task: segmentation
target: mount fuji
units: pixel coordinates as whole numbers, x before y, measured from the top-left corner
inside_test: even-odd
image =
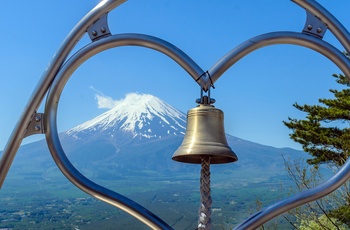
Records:
[[[66,135],[73,137],[77,139],[93,135],[101,135],[110,137],[112,139],[118,136],[119,142],[126,139],[130,140],[135,139],[153,139],[176,135],[184,136],[186,128],[186,115],[158,98],[148,94],[143,95],[134,93],[126,94],[126,98],[117,102],[114,108],[89,121],[75,127],[67,131]]]
[[[81,171],[98,178],[109,178],[116,175],[120,176],[148,172],[167,174],[177,172],[198,172],[198,165],[186,164],[174,162],[171,158],[175,150],[181,145],[186,128],[186,115],[160,99],[154,96],[147,94],[130,93],[123,99],[117,102],[114,107],[108,111],[67,131],[60,133],[60,141],[65,152],[73,164]],[[239,160],[233,164],[213,165],[213,171],[246,169],[250,167],[264,170],[283,171],[284,162],[282,156],[289,158],[295,158],[306,155],[302,152],[288,148],[276,148],[255,143],[238,138],[227,134],[226,137],[229,145],[238,156]],[[13,167],[21,167],[32,163],[33,167],[45,170],[55,167],[44,139],[21,147]]]

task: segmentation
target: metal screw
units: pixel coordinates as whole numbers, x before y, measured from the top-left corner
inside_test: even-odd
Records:
[[[317,31],[317,33],[321,33],[322,32],[322,28],[318,28]]]
[[[312,30],[313,26],[312,25],[308,25],[307,28],[308,30]]]
[[[93,36],[97,36],[97,31],[93,30],[92,33]]]
[[[36,126],[34,127],[35,131],[40,131],[41,129],[41,127],[40,126]]]
[[[105,27],[101,27],[101,32],[104,33],[106,32],[106,28]]]
[[[35,116],[35,120],[36,122],[40,122],[41,118],[40,116]]]

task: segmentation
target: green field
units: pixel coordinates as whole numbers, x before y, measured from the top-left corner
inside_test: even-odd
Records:
[[[10,174],[3,187],[0,191],[0,228],[25,229],[149,229],[144,225],[129,215],[82,192],[74,186],[57,171],[53,170],[50,175],[34,174]],[[170,176],[161,175],[151,171],[135,173],[122,178],[97,181],[102,185],[126,196],[141,204],[163,219],[175,229],[195,229],[197,224],[197,215],[199,204],[199,177],[196,173]],[[231,229],[258,209],[257,201],[262,202],[264,206],[282,198],[288,193],[290,185],[286,176],[276,172],[268,172],[260,173],[256,170],[247,170],[243,172],[227,171],[223,173],[215,173],[215,168],[212,173],[211,183],[213,204],[212,205],[212,217],[213,229]],[[272,222],[279,222],[279,229],[287,229],[291,227],[280,218]],[[244,178],[240,177],[241,173],[245,174]]]

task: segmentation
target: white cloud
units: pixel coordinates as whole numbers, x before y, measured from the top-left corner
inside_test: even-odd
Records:
[[[115,107],[118,101],[108,96],[101,95],[97,94],[95,94],[95,99],[97,100],[97,104],[98,108],[103,109],[111,109]]]
[[[103,93],[96,89],[92,86],[89,87],[94,91],[95,91],[95,98],[97,101],[97,105],[99,109],[111,109],[115,107],[118,102],[118,100],[115,100],[109,96],[104,95]]]

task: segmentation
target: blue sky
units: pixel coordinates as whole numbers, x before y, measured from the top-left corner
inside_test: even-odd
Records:
[[[302,47],[287,45],[278,45],[261,49],[249,55],[230,68],[216,83],[211,95],[216,99],[216,107],[224,110],[226,132],[238,137],[270,146],[301,148],[288,137],[290,131],[281,123],[289,117],[298,118],[304,117],[291,105],[295,102],[312,104],[317,103],[318,98],[332,96],[327,89],[339,87],[330,75],[341,72],[334,64],[319,54]],[[182,49],[205,70],[209,69],[224,55],[236,46],[250,38],[264,33],[276,31],[301,31],[305,22],[305,11],[291,1],[283,0],[187,1],[183,0],[171,1],[167,0],[155,1],[130,0],[109,13],[109,26],[113,34],[122,33],[140,33],[152,35],[164,39]],[[0,98],[1,113],[0,126],[0,150],[6,145],[7,140],[34,88],[51,59],[69,32],[82,17],[96,5],[99,1],[36,0],[34,1],[3,1],[0,13],[2,33],[0,47],[0,79],[1,83]],[[127,93],[134,92],[153,94],[184,112],[195,106],[195,100],[199,95],[199,87],[187,73],[171,60],[162,54],[144,48],[130,47],[123,47],[110,50],[97,55],[82,65],[72,76],[63,92],[60,103],[58,126],[62,132],[107,111],[98,108],[95,94],[117,100],[122,99]],[[344,26],[350,29],[350,19],[347,15],[350,5],[350,1],[333,1],[321,0],[320,2],[342,22]],[[328,31],[324,39],[343,51],[342,47]],[[84,37],[75,50],[89,43],[89,39]],[[44,137],[40,135],[25,139],[25,143]],[[44,112],[43,105],[38,112]]]

